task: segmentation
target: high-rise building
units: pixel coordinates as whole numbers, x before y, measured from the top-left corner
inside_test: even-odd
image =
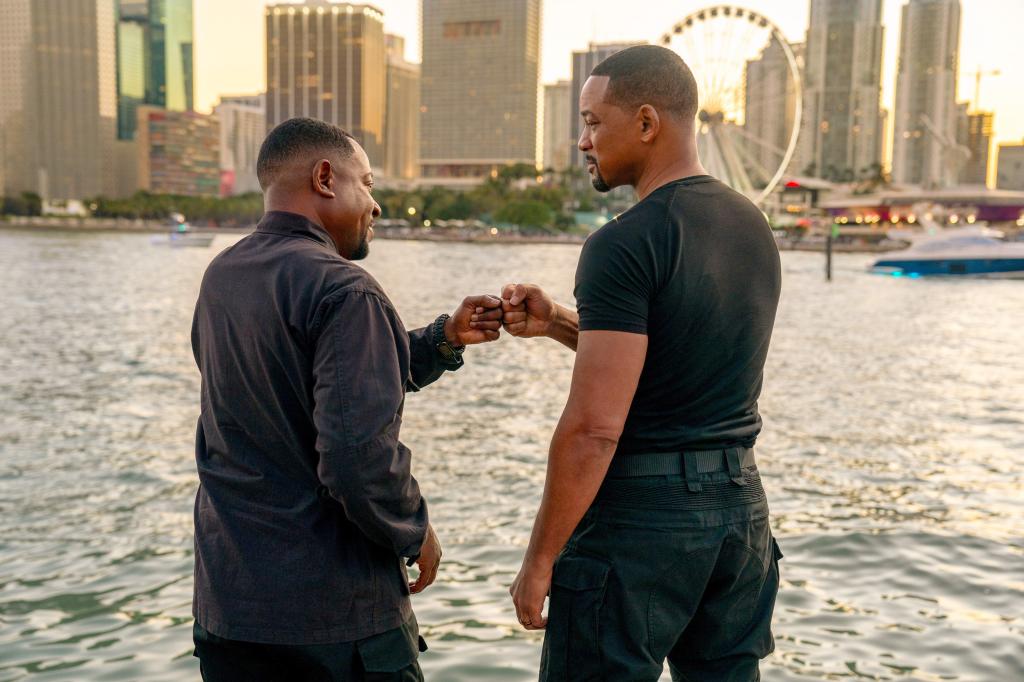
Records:
[[[117,31],[118,85],[118,139],[133,140],[137,118],[136,110],[139,105],[145,104],[175,111],[191,111],[194,106],[193,0],[120,0]]]
[[[265,8],[267,52],[267,126],[272,127],[293,117],[313,117],[341,126],[355,137],[366,151],[373,167],[379,168],[383,165],[386,77],[386,55],[382,12],[371,5],[328,2],[324,0],[310,0],[304,4],[271,4]]]
[[[148,46],[146,38],[148,34],[146,17],[126,13],[126,6],[122,5],[121,10],[122,14],[118,22],[117,31],[118,77],[118,139],[129,140],[134,138],[138,106],[145,103],[146,91]]]
[[[614,54],[628,47],[645,44],[639,41],[630,43],[590,43],[587,50],[572,52],[572,79],[570,97],[570,109],[569,120],[571,137],[574,142],[571,149],[571,165],[577,167],[582,166],[584,162],[583,155],[576,146],[582,132],[582,120],[579,107],[579,98],[583,85],[589,77],[591,72],[598,64]]]
[[[193,0],[148,0],[148,35],[149,53],[147,57],[149,76],[147,80],[146,103],[173,111],[192,111],[194,107],[194,95]]]
[[[543,168],[562,171],[568,168],[571,154],[576,142],[572,137],[570,125],[571,109],[571,81],[566,80],[544,86],[544,127]]]
[[[138,175],[140,188],[149,192],[193,196],[218,196],[220,192],[220,131],[217,117],[200,114],[192,111],[178,112],[145,105],[139,107],[136,140],[138,155]]]
[[[791,71],[782,45],[773,38],[757,58],[746,63],[744,98],[744,129],[747,134],[743,138],[747,158],[753,168],[752,180],[762,186],[770,180],[784,159],[784,151],[788,148],[796,123],[797,85]],[[803,44],[795,44],[790,46],[798,59],[802,58]]]
[[[810,17],[805,45],[802,144],[799,173],[828,179],[852,181],[868,173],[882,161],[883,133],[880,109],[882,52],[883,47],[882,0],[811,0]]]
[[[0,15],[4,16],[0,24],[0,196],[14,196],[26,191],[34,191],[36,187],[33,176],[33,146],[28,138],[31,115],[29,107],[33,99],[31,90],[32,80],[31,74],[33,63],[31,50],[32,28],[31,0],[0,0]]]
[[[420,159],[423,181],[446,184],[474,182],[497,173],[499,166],[519,163],[538,164],[538,131],[541,0],[423,0],[421,94],[422,106]]]
[[[999,144],[997,164],[997,180],[996,185],[998,189],[1005,190],[1024,191],[1024,142],[1017,144]]]
[[[117,110],[115,38],[116,20],[114,0],[67,0],[63,2],[27,2],[23,0],[0,0],[0,122],[3,128],[0,144],[3,148],[3,193],[35,192],[45,200],[80,199],[112,192]]]
[[[967,115],[966,137],[963,144],[970,152],[970,157],[961,168],[959,178],[959,184],[968,185],[987,185],[989,161],[993,130],[994,113],[990,112],[975,112]]]
[[[896,84],[896,99],[892,167],[894,180],[898,183],[934,187],[944,187],[956,184],[959,164],[956,146],[956,104],[960,29],[960,0],[910,0],[902,9],[902,21]]]
[[[219,122],[220,138],[219,151],[222,195],[234,195],[260,191],[256,170],[259,150],[266,133],[266,115],[263,95],[249,96],[223,96],[213,111]]]
[[[384,140],[385,153],[384,174],[389,178],[409,180],[417,177],[419,173],[420,66],[405,60],[405,38],[387,34],[387,75],[386,116]]]

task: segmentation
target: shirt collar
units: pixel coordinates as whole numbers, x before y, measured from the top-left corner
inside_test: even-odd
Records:
[[[283,211],[271,211],[265,213],[256,227],[257,231],[292,237],[300,237],[310,239],[337,251],[336,243],[325,229],[302,215]]]

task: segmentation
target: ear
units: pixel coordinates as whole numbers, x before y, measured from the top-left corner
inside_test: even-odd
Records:
[[[312,180],[312,188],[315,193],[327,198],[335,199],[334,184],[334,173],[332,165],[330,161],[326,159],[321,159],[314,164]]]
[[[655,140],[660,130],[660,117],[656,109],[648,104],[644,104],[638,109],[637,117],[640,124],[641,137],[641,141],[645,143],[650,143]]]

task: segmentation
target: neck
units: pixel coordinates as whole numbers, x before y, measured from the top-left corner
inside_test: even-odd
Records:
[[[637,180],[633,185],[639,201],[643,199],[656,189],[670,182],[689,177],[708,174],[706,170],[701,163],[697,153],[695,142],[688,144],[680,142],[675,144],[665,145],[662,151],[654,153],[645,163]],[[683,139],[693,139],[692,131]]]
[[[300,215],[319,226],[323,228],[323,223],[316,211],[305,203],[301,203],[294,200],[293,196],[276,192],[271,188],[265,193],[264,211],[269,213],[275,211],[285,212]]]

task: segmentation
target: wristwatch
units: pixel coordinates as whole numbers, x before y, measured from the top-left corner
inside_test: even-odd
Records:
[[[464,365],[462,356],[465,346],[453,345],[447,338],[444,331],[445,325],[451,315],[443,314],[433,322],[431,329],[431,337],[432,343],[441,357],[441,363],[447,370],[455,370]]]

